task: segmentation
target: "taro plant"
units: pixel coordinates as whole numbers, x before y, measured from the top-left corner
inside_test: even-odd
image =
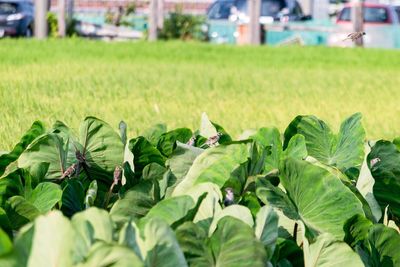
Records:
[[[82,122],[78,134],[61,122],[57,122],[47,131],[41,122],[35,122],[12,151],[0,154],[0,266],[231,266],[400,266],[400,226],[399,140],[366,142],[360,114],[354,114],[343,122],[338,134],[334,134],[326,123],[313,116],[298,116],[289,125],[282,136],[276,128],[261,128],[236,141],[219,125],[211,121],[203,114],[199,130],[193,131],[186,128],[167,130],[166,125],[157,125],[146,130],[139,136],[129,139],[127,135],[127,125],[121,121],[118,132],[105,122],[90,116]]]

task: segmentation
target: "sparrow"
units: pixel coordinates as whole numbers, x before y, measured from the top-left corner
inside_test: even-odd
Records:
[[[190,146],[194,146],[195,145],[196,137],[193,135],[186,144]]]
[[[122,172],[122,168],[120,166],[116,166],[113,174],[113,184],[116,185],[117,185],[119,181],[121,178]]]
[[[228,187],[225,189],[226,195],[225,194],[224,204],[226,208],[228,206],[234,204],[234,193],[232,188]]]
[[[79,163],[74,163],[74,164],[67,168],[64,172],[61,177],[61,179],[68,178],[72,177],[75,173],[78,168]]]
[[[354,42],[355,41],[365,35],[366,35],[366,33],[361,31],[359,32],[355,32],[348,34],[348,36],[342,41],[345,41],[349,39]]]
[[[202,146],[206,145],[210,147],[212,147],[216,145],[217,145],[218,142],[220,138],[223,134],[219,132],[218,131],[217,135],[209,137],[207,140]]]

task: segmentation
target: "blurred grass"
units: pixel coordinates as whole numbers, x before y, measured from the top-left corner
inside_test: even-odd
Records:
[[[224,127],[236,137],[245,129],[267,126],[276,126],[282,131],[297,114],[313,114],[327,121],[336,131],[341,121],[354,112],[362,112],[368,138],[391,138],[400,135],[400,51],[349,49],[338,49],[318,47],[290,47],[286,48],[217,46],[206,44],[170,42],[149,43],[108,43],[75,39],[77,40],[50,40],[42,42],[31,40],[0,40],[0,150],[10,149],[35,119],[43,120],[49,128],[55,120],[61,120],[76,129],[85,116],[93,115],[103,119],[116,127],[121,119],[127,122],[131,137],[158,122],[165,122],[169,128],[182,127],[198,128],[201,114],[205,110],[211,119]]]

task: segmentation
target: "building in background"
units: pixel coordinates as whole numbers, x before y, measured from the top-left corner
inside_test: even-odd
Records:
[[[116,9],[121,6],[126,8],[128,5],[135,4],[138,13],[148,13],[149,1],[139,0],[73,0],[74,4],[74,11],[79,13],[82,12],[104,12],[109,9]],[[165,12],[170,12],[175,10],[176,6],[180,6],[185,13],[194,14],[205,14],[208,7],[212,4],[213,0],[164,0],[164,8]],[[56,10],[57,8],[58,0],[51,0],[51,9]],[[67,2],[71,2],[71,0],[67,0]]]

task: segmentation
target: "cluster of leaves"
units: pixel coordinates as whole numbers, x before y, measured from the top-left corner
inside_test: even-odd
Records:
[[[333,134],[327,124],[313,116],[298,116],[290,124],[282,136],[276,128],[263,128],[247,134],[235,142],[222,127],[212,122],[203,114],[200,130],[193,132],[185,127],[168,131],[164,125],[156,125],[134,139],[127,140],[125,123],[120,123],[118,135],[107,123],[90,116],[82,122],[78,135],[60,121],[47,131],[41,122],[35,122],[11,152],[0,152],[0,266],[337,266],[400,266],[400,236],[398,232],[400,221],[400,139],[390,142],[381,140],[373,144],[366,144],[360,114],[355,114],[344,121],[338,134]],[[224,193],[227,188],[234,193],[234,204],[224,206]]]
[[[169,40],[169,39],[192,40],[199,40],[203,41],[206,37],[202,29],[202,24],[203,26],[206,19],[202,16],[187,14],[183,14],[182,9],[178,6],[174,12],[170,13],[164,22],[163,29],[159,33],[159,38]]]

